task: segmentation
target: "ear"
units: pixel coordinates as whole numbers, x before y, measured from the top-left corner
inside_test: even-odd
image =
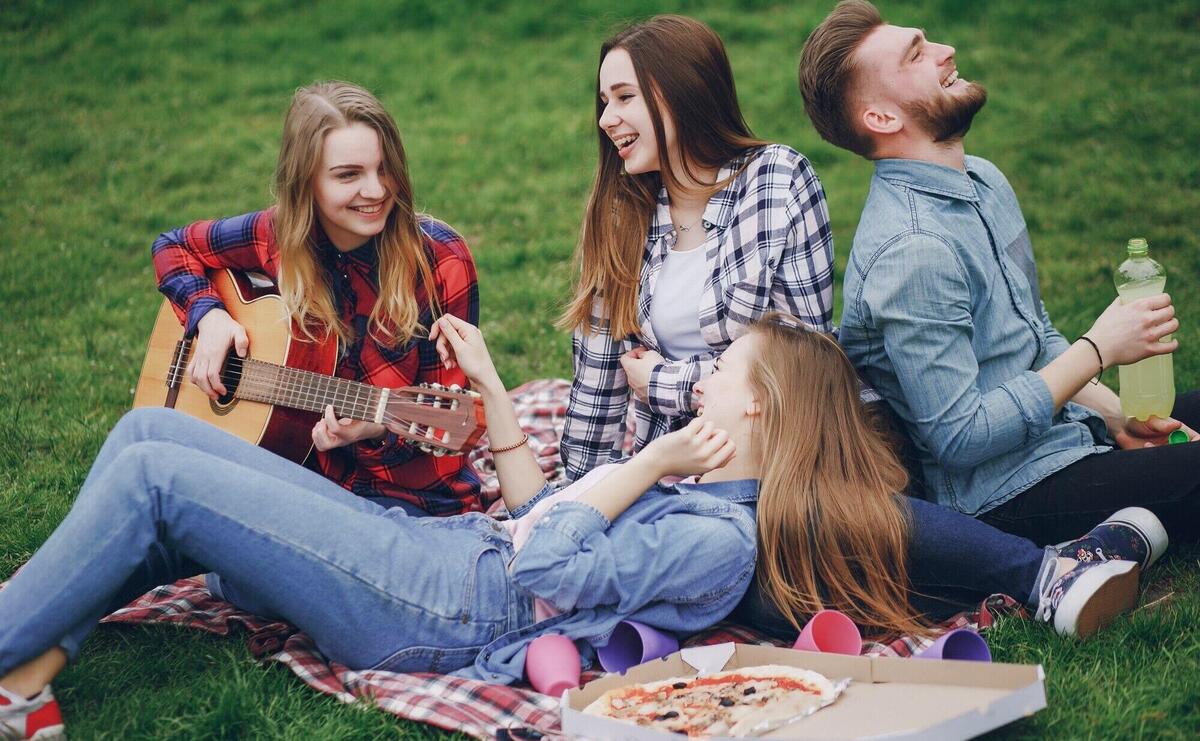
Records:
[[[903,128],[903,122],[895,111],[887,107],[879,105],[870,105],[865,108],[860,117],[860,121],[866,131],[875,134],[896,134]]]
[[[761,416],[761,404],[756,400],[751,400],[747,405],[744,412],[747,416],[752,417]]]

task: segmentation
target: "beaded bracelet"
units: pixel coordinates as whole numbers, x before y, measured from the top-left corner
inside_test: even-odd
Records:
[[[524,445],[528,442],[529,438],[528,434],[523,434],[522,439],[518,442],[509,446],[501,448],[494,448],[489,445],[487,449],[489,453],[495,454],[507,452],[514,450]]]

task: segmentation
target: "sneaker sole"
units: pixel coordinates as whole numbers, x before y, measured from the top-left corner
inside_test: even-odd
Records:
[[[1127,507],[1113,514],[1104,522],[1123,524],[1133,529],[1141,535],[1149,545],[1149,552],[1146,563],[1142,565],[1143,570],[1148,569],[1166,551],[1169,541],[1167,533],[1159,518],[1150,511],[1140,507]]]
[[[1111,561],[1099,566],[1090,568],[1088,573],[1082,574],[1063,597],[1055,613],[1054,622],[1055,630],[1061,635],[1074,635],[1086,639],[1119,615],[1131,609],[1136,602],[1138,594],[1138,565],[1132,561]]]

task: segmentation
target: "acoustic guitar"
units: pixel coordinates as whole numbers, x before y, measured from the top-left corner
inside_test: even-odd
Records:
[[[338,417],[386,424],[407,441],[434,455],[460,454],[471,450],[486,429],[482,403],[477,392],[434,384],[388,389],[333,376],[338,352],[336,337],[323,342],[310,342],[294,331],[292,321],[273,283],[264,276],[228,270],[212,270],[208,276],[230,315],[245,327],[250,342],[248,358],[240,358],[231,349],[220,374],[227,393],[214,402],[193,384],[186,373],[194,339],[186,337],[169,301],[164,300],[157,315],[134,396],[133,407],[164,406],[177,409],[291,460],[302,462],[312,450],[311,430],[330,403]]]

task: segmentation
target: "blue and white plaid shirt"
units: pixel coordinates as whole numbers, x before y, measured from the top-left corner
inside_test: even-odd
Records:
[[[710,350],[686,359],[661,363],[652,372],[648,387],[649,404],[634,399],[636,424],[634,450],[689,421],[694,409],[692,387],[711,370],[714,360],[757,318],[772,310],[784,311],[820,331],[831,331],[833,300],[832,269],[832,238],[824,192],[806,157],[784,145],[770,145],[741,156],[720,169],[719,180],[737,174],[730,184],[710,199],[702,219],[708,237],[703,246],[711,273],[698,307],[701,333]],[[661,352],[649,318],[651,299],[664,259],[675,240],[666,189],[661,190],[645,244],[638,302],[638,334],[618,339],[609,334],[606,309],[598,297],[594,303],[590,335],[576,329],[573,339],[574,373],[561,449],[568,479],[574,480],[596,466],[621,458],[630,392],[619,357],[637,344]]]

